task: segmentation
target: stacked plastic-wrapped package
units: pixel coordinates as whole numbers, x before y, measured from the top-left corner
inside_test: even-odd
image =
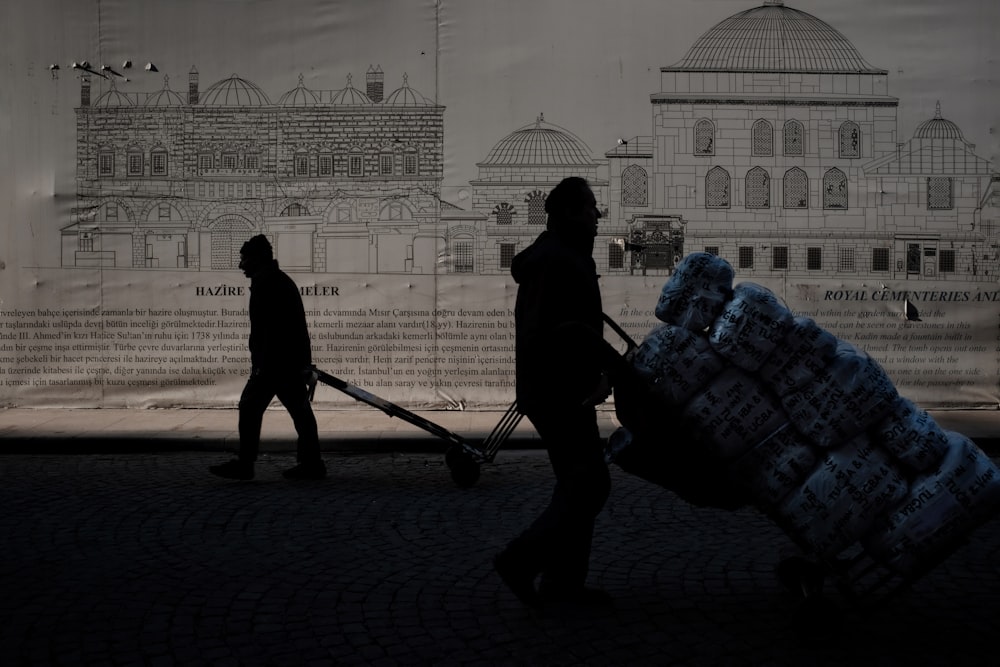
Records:
[[[610,438],[609,455],[615,461],[692,461],[711,466],[718,483],[736,486],[744,499],[768,514],[805,548],[831,559],[850,547],[861,546],[875,561],[908,575],[955,546],[962,536],[1000,509],[1000,471],[967,437],[941,429],[927,413],[900,395],[880,365],[865,352],[827,332],[807,317],[795,317],[771,291],[750,282],[734,286],[732,266],[712,254],[696,253],[684,258],[661,292],[655,312],[663,324],[650,332],[630,358],[657,413],[638,423],[632,411],[618,410],[632,418]],[[701,458],[637,456],[640,450],[676,450],[697,446]],[[674,471],[669,479],[683,479],[685,471]]]

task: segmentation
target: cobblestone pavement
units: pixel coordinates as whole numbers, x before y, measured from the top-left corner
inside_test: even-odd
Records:
[[[551,474],[542,452],[503,452],[472,489],[454,486],[440,455],[329,455],[330,477],[322,482],[286,482],[279,472],[293,463],[288,455],[272,455],[261,462],[254,482],[229,482],[209,476],[205,467],[225,457],[209,453],[127,454],[62,456],[0,455],[0,585],[0,665],[989,665],[1000,627],[1000,517],[980,527],[968,544],[919,580],[908,592],[873,610],[858,609],[831,593],[843,610],[838,623],[806,617],[802,603],[778,584],[772,569],[792,544],[770,521],[750,509],[731,512],[690,506],[663,489],[613,468],[614,490],[597,528],[591,582],[614,594],[616,606],[604,612],[564,609],[529,612],[512,597],[491,569],[491,556],[538,512],[551,491]],[[802,633],[794,622],[805,617],[814,632]]]

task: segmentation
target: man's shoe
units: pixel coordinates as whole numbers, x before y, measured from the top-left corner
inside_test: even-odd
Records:
[[[542,602],[534,585],[534,576],[523,568],[517,566],[506,552],[502,552],[493,559],[494,568],[502,580],[513,593],[522,603],[531,608],[538,609],[542,607]]]
[[[254,477],[254,464],[245,462],[237,459],[232,460],[222,464],[210,466],[209,471],[214,475],[228,479],[239,480],[252,480]]]
[[[538,596],[544,604],[550,604],[592,607],[610,607],[614,605],[612,596],[604,590],[582,586],[576,587],[566,587],[548,584],[543,580],[538,591]]]
[[[283,477],[290,480],[320,480],[325,478],[327,474],[327,470],[324,463],[320,462],[318,463],[311,463],[305,464],[301,463],[290,469],[283,472]]]

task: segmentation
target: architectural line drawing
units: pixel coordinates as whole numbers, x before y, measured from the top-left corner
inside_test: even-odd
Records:
[[[944,114],[947,100],[907,138],[898,137],[898,99],[889,94],[889,71],[870,64],[845,36],[821,19],[774,0],[768,0],[709,27],[674,64],[660,68],[660,89],[649,93],[652,125],[597,155],[574,133],[539,116],[495,142],[459,201],[443,195],[445,109],[411,88],[405,73],[400,86],[385,96],[382,67],[369,66],[362,92],[348,75],[344,89],[312,91],[302,81],[273,101],[253,83],[234,74],[200,91],[198,71],[189,72],[186,96],[171,90],[168,78],[156,93],[125,93],[112,77],[92,102],[91,76],[83,74],[77,118],[77,204],[72,222],[62,230],[62,266],[222,270],[233,269],[241,241],[258,232],[271,237],[282,266],[296,272],[506,274],[511,259],[544,229],[545,194],[566,175],[587,177],[605,212],[594,256],[603,275],[668,275],[683,254],[709,251],[728,259],[741,279],[778,277],[995,281],[1000,273],[1000,183],[992,167]]]

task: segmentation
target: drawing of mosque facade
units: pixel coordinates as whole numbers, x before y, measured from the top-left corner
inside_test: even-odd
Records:
[[[597,157],[577,135],[541,116],[501,138],[479,164],[464,203],[442,199],[444,108],[404,85],[383,99],[381,69],[369,69],[364,93],[351,85],[337,91],[313,91],[300,84],[273,104],[256,85],[234,76],[198,93],[197,72],[191,71],[187,99],[169,90],[128,96],[112,87],[90,104],[90,81],[85,76],[77,116],[78,207],[72,224],[63,230],[63,266],[165,267],[205,270],[235,268],[240,243],[254,233],[267,233],[284,268],[319,272],[507,274],[513,256],[533,241],[545,226],[544,197],[564,176],[583,176],[591,182],[603,212],[594,256],[601,274],[668,275],[683,254],[706,250],[728,259],[742,280],[757,277],[995,280],[1000,270],[1000,237],[992,167],[940,109],[904,140],[897,135],[898,99],[889,94],[889,72],[868,63],[844,35],[820,19],[773,0],[711,26],[674,65],[662,67],[659,90],[650,95],[652,127],[613,146]]]

